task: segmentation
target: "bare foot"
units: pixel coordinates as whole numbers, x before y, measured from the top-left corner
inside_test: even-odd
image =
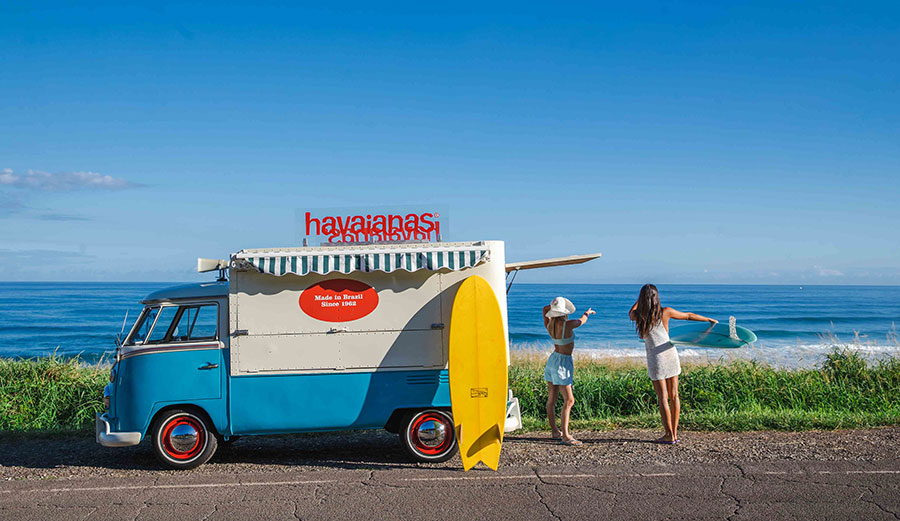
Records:
[[[676,443],[676,439],[671,435],[667,434],[659,438],[655,441],[656,443],[665,444],[672,444]]]

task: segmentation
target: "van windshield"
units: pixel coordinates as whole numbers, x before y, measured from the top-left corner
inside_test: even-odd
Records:
[[[141,344],[145,341],[156,319],[156,317],[159,311],[159,307],[148,307],[143,310],[136,322],[136,326],[132,335],[127,341],[125,345]]]

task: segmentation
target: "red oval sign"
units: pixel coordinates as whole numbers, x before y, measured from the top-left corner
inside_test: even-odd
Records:
[[[315,284],[303,291],[299,298],[299,305],[303,312],[315,319],[330,322],[348,322],[362,318],[374,311],[378,304],[378,295],[374,288],[362,282],[348,279],[332,279]]]

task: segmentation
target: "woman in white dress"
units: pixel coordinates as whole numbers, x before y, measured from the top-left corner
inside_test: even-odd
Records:
[[[648,373],[657,395],[659,410],[665,431],[665,435],[659,438],[656,442],[667,444],[678,443],[677,431],[680,412],[680,400],[678,394],[678,376],[681,372],[680,362],[676,348],[669,340],[669,320],[674,319],[698,321],[705,321],[715,324],[717,320],[693,313],[681,312],[669,307],[661,307],[657,288],[651,284],[646,284],[641,289],[638,299],[629,312],[629,316],[635,323],[636,330],[645,343],[647,359]]]

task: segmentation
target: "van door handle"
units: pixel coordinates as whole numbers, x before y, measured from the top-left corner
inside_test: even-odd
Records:
[[[198,370],[206,370],[215,369],[219,367],[220,366],[216,363],[207,363],[207,364],[198,368]]]

